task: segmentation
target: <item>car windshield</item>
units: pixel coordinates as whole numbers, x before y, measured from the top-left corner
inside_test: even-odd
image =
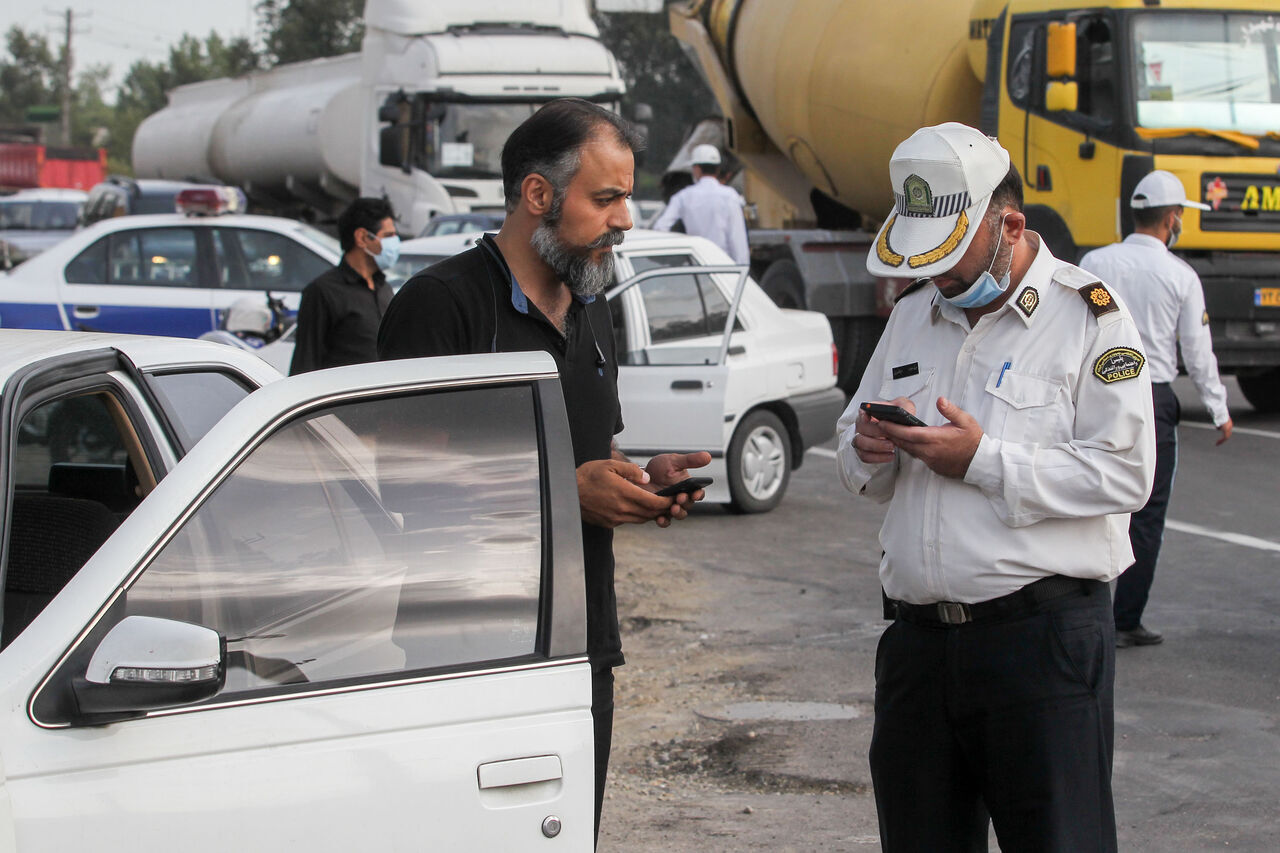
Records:
[[[432,107],[441,116],[428,124],[425,155],[426,171],[438,177],[485,179],[501,177],[501,155],[502,147],[510,133],[543,104],[538,102],[522,103],[437,103]]]
[[[1133,42],[1137,124],[1149,128],[1198,128],[1262,135],[1280,128],[1280,16],[1248,14],[1148,13],[1135,16]]]
[[[80,206],[77,202],[0,200],[0,230],[70,230],[75,229]]]

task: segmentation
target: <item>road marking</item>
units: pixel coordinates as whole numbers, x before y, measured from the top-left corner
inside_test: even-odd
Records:
[[[1260,550],[1280,552],[1280,543],[1248,535],[1219,531],[1198,525],[1172,520],[1166,520],[1166,527],[1177,531],[1219,540],[1233,544]]]
[[[1280,439],[1280,432],[1269,431],[1265,430],[1237,426],[1233,428],[1233,435],[1241,434],[1276,439]],[[1218,430],[1212,424],[1203,422],[1192,422],[1184,421],[1178,425],[1183,426],[1200,429],[1213,430]]]
[[[836,451],[821,447],[812,447],[807,450],[807,452],[833,459],[837,458],[837,454]]]

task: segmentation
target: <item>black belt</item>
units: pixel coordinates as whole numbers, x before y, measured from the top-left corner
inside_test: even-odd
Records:
[[[1051,600],[1074,595],[1088,595],[1096,587],[1102,586],[1101,582],[1055,575],[1034,582],[1010,594],[979,603],[941,602],[919,605],[885,598],[885,616],[927,626],[950,626],[989,621],[1001,618],[1017,618],[1031,613],[1038,605]]]

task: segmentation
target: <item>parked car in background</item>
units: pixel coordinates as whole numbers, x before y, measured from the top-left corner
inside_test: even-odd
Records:
[[[505,218],[505,214],[483,213],[464,213],[460,214],[439,214],[432,218],[418,237],[440,236],[461,233],[496,231],[501,227]]]
[[[212,185],[191,182],[155,179],[139,179],[113,175],[91,188],[82,213],[82,224],[90,224],[114,217],[178,212],[177,197],[183,190],[208,187]],[[243,203],[234,212],[244,212],[246,207]]]
[[[87,195],[84,191],[69,189],[27,189],[0,198],[0,261],[6,269],[15,266],[63,240],[75,230]]]
[[[619,362],[619,386],[625,430],[616,437],[620,448],[640,464],[658,453],[709,449],[714,461],[699,472],[716,478],[705,499],[740,512],[764,512],[777,506],[785,494],[791,473],[803,463],[805,450],[830,438],[846,400],[836,386],[835,352],[829,322],[821,313],[778,308],[753,280],[736,271],[729,256],[709,240],[684,234],[632,230],[615,250],[618,284],[607,293]],[[456,253],[475,243],[472,234],[405,241],[403,255],[421,259]],[[256,352],[285,373],[292,357],[293,335],[289,332]]]
[[[160,850],[181,838],[184,851],[399,849],[430,834],[432,846],[450,850],[532,849],[550,843],[565,851],[590,851],[593,843],[593,761],[580,520],[568,427],[554,362],[547,356],[497,354],[352,366],[285,379],[248,353],[198,341],[75,333],[2,330],[0,334],[0,404],[3,622],[0,644],[0,848],[58,851],[84,846],[103,851]]]
[[[209,215],[162,214],[113,217],[82,229],[42,254],[0,277],[0,327],[78,330],[195,337],[220,327],[221,314],[248,292],[270,292],[282,297],[288,311],[296,311],[300,292],[314,278],[340,261],[341,253],[338,240],[304,223],[273,217],[217,214],[216,200],[224,188],[195,187],[177,196],[180,204]]]

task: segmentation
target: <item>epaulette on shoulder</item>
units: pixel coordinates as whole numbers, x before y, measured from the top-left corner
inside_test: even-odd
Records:
[[[925,286],[931,283],[931,279],[927,278],[921,278],[914,281],[905,288],[895,297],[894,302],[896,304],[907,296],[919,290]]]
[[[1100,318],[1105,315],[1119,310],[1116,300],[1101,281],[1094,281],[1076,289],[1095,318]]]

